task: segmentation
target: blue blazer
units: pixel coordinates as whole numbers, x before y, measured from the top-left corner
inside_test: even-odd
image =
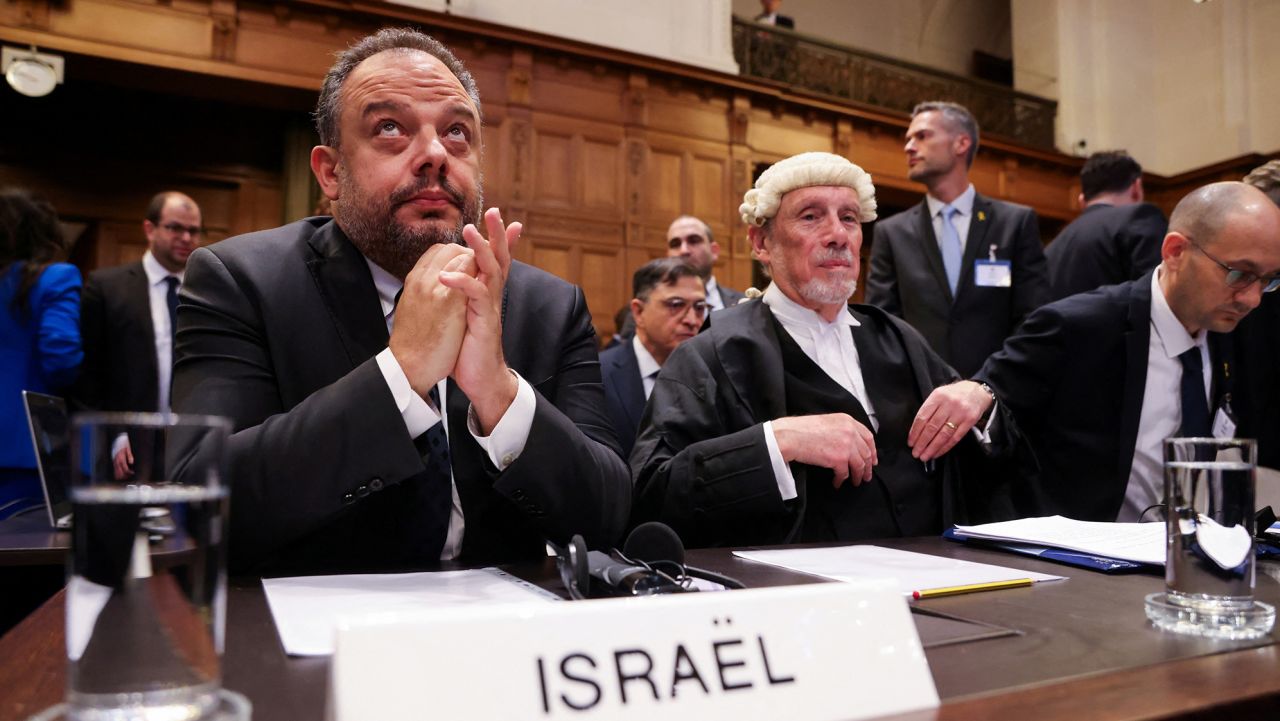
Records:
[[[65,263],[50,264],[30,291],[27,314],[19,314],[13,305],[24,263],[16,262],[0,274],[0,420],[0,468],[35,469],[35,460],[20,391],[27,390],[58,394],[75,379],[82,359],[82,348],[79,330],[79,298],[82,277],[76,267]]]
[[[622,448],[624,459],[629,457],[636,438],[646,401],[637,360],[631,341],[627,340],[600,353],[602,380],[604,386],[608,416]]]

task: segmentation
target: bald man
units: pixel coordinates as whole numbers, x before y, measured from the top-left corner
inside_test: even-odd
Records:
[[[1163,499],[1162,442],[1175,436],[1250,436],[1251,429],[1236,425],[1248,395],[1231,391],[1236,374],[1228,333],[1261,302],[1262,294],[1280,284],[1280,210],[1260,191],[1243,183],[1215,183],[1195,190],[1177,204],[1161,247],[1161,265],[1140,279],[1063,299],[1033,312],[1001,349],[988,360],[974,378],[992,387],[999,402],[1011,408],[1039,461],[1043,511],[1085,520],[1129,522],[1154,519],[1147,511]]]
[[[184,278],[188,257],[202,243],[202,218],[200,208],[192,198],[174,190],[156,194],[148,205],[142,225],[148,248],[140,261],[93,272],[85,283],[82,300],[81,325],[85,356],[76,395],[81,407],[112,411],[169,411],[175,316],[178,290]]]

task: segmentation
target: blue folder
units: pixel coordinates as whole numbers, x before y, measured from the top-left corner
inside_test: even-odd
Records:
[[[943,537],[953,541],[981,545],[1088,569],[1108,573],[1122,573],[1147,570],[1163,571],[1161,566],[1130,561],[1063,549],[1037,545],[968,537],[951,528],[943,532]]]

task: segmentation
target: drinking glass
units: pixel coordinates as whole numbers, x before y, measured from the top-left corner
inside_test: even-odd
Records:
[[[1275,620],[1274,607],[1253,599],[1255,575],[1255,502],[1256,442],[1248,439],[1172,438],[1165,440],[1166,590],[1146,597],[1146,614],[1157,627],[1185,634],[1232,639],[1256,638],[1270,632]]]
[[[225,615],[228,490],[223,477],[230,423],[226,418],[164,414],[93,414],[75,416],[72,423],[71,460],[72,539],[66,594],[66,646],[68,661],[66,703],[37,718],[111,721],[249,719],[250,708],[243,696],[220,688]]]

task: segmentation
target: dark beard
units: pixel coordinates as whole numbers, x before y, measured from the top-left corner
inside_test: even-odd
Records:
[[[402,280],[431,246],[442,243],[464,244],[462,231],[466,224],[479,222],[482,201],[479,187],[475,196],[469,198],[443,176],[439,180],[440,189],[449,195],[461,212],[458,224],[452,228],[431,227],[416,229],[405,226],[396,219],[394,212],[398,206],[428,187],[430,181],[425,178],[411,185],[398,188],[387,198],[368,198],[344,176],[340,181],[341,199],[335,203],[335,214],[342,230],[365,257]]]

